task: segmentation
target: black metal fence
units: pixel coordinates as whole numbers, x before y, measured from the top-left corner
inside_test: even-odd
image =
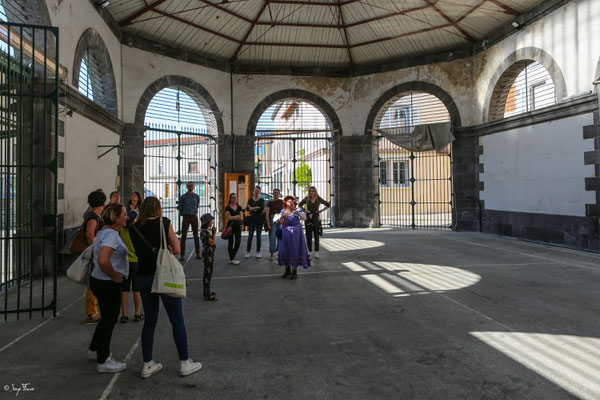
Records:
[[[172,221],[175,230],[178,234],[180,230],[180,220],[177,206],[179,197],[187,191],[186,184],[190,182],[195,182],[195,193],[200,196],[199,214],[210,213],[217,217],[216,208],[216,172],[217,140],[203,129],[177,129],[173,126],[152,124],[145,133],[144,146],[145,161],[144,170],[144,196],[155,196],[160,199],[164,215]]]
[[[8,23],[0,23],[0,242],[0,291],[1,299],[0,312],[7,321],[10,315],[19,320],[24,314],[31,318],[34,312],[40,312],[43,317],[48,310],[56,314],[57,283],[56,276],[57,254],[57,183],[58,111],[58,28]]]

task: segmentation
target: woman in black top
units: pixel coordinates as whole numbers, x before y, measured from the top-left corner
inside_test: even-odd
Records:
[[[162,216],[160,201],[154,197],[147,197],[141,205],[138,220],[132,227],[130,235],[138,260],[138,283],[145,316],[141,337],[144,364],[141,374],[141,378],[147,378],[162,369],[162,365],[153,361],[153,347],[154,335],[159,313],[159,304],[161,300],[171,322],[173,335],[180,361],[180,376],[186,376],[201,369],[203,364],[194,361],[188,356],[187,335],[183,316],[182,299],[151,292],[157,265],[157,249],[160,248],[161,239],[159,223],[163,223],[167,237],[168,248],[175,255],[180,253],[180,245],[169,219]]]
[[[315,187],[311,186],[309,189],[308,196],[306,197],[300,202],[299,207],[306,209],[308,218],[306,219],[305,224],[306,238],[309,252],[312,252],[312,237],[314,233],[315,249],[315,258],[320,258],[318,253],[319,251],[319,234],[321,221],[320,220],[320,213],[330,208],[330,203],[326,201],[319,196]],[[325,205],[325,208],[320,209],[320,205]]]
[[[250,212],[250,221],[248,231],[247,252],[246,250],[245,258],[249,258],[251,249],[254,231],[256,230],[257,234],[257,239],[256,258],[260,258],[261,237],[263,222],[263,217],[262,213],[265,208],[264,199],[260,198],[261,189],[260,186],[256,186],[254,190],[254,196],[247,201],[246,210]]]
[[[235,265],[239,264],[239,261],[235,259],[235,257],[239,248],[241,240],[241,226],[243,219],[243,211],[241,207],[238,203],[238,198],[236,193],[231,193],[229,197],[229,203],[225,209],[225,216],[228,223],[232,228],[232,233],[228,239],[228,251],[231,263]]]

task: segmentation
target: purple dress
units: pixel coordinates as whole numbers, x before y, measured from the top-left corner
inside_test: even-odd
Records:
[[[309,254],[300,219],[297,215],[293,214],[281,220],[282,222],[282,237],[279,243],[278,264],[284,266],[289,265],[293,267],[297,267],[301,266],[306,269],[311,266],[311,258]]]

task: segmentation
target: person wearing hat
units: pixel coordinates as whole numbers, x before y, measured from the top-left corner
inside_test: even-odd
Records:
[[[211,292],[210,287],[214,262],[216,228],[213,224],[214,217],[210,214],[206,213],[200,217],[201,227],[200,238],[202,242],[202,256],[204,265],[203,284],[203,292],[204,300],[211,301],[217,301],[216,294],[217,293]]]

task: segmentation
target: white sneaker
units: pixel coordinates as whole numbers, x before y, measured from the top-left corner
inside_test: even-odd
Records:
[[[319,256],[318,250],[317,252],[316,250],[314,255],[316,259],[317,259],[321,258]]]
[[[255,257],[257,258],[261,258],[261,254],[258,252],[256,252]]]
[[[245,258],[248,259],[250,256],[250,252],[246,252],[245,254]]]
[[[103,364],[97,364],[97,372],[107,372],[114,373],[119,372],[125,369],[126,368],[126,364],[124,363],[118,362],[111,357],[108,357]]]
[[[188,360],[184,361],[180,361],[180,375],[183,376],[187,376],[198,371],[202,368],[202,364],[200,362],[196,362],[189,358]]]
[[[273,261],[274,259],[274,253],[270,253],[270,256],[269,261]]]
[[[148,378],[155,373],[159,371],[163,368],[163,365],[152,360],[152,361],[144,363],[141,373],[141,378],[147,379]]]
[[[231,261],[233,263],[231,264],[238,265],[240,264],[240,261],[239,261],[235,259]]]

